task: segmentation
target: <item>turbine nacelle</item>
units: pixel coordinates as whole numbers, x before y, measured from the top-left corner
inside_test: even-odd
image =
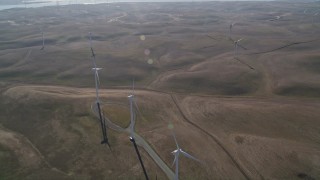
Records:
[[[102,68],[92,68],[92,70],[97,71],[102,70]]]
[[[180,150],[181,152],[181,149],[177,149],[171,152],[173,154],[179,153]]]
[[[239,39],[235,41],[234,40],[234,44],[236,44],[243,40],[243,38]]]
[[[131,135],[129,138],[131,142],[135,141],[133,137]]]
[[[134,95],[130,94],[132,95],[126,96],[130,99],[133,99]]]
[[[186,157],[200,162],[201,161],[187,153],[181,149],[179,149],[181,148],[177,149],[171,152],[173,155],[178,156],[179,156],[180,153],[184,155]]]

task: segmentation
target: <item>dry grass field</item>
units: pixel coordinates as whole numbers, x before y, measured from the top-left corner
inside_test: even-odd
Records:
[[[314,15],[320,8],[320,3],[278,2],[197,2],[173,3],[119,3],[92,5],[80,5],[4,10],[0,11],[0,179],[145,179],[127,132],[108,129],[111,148],[100,144],[101,136],[99,121],[91,109],[95,99],[94,81],[88,35],[88,31],[93,33],[93,43],[98,67],[104,68],[99,72],[101,84],[101,96],[104,114],[114,123],[125,129],[129,126],[130,118],[128,96],[131,92],[132,78],[136,84],[135,97],[138,107],[135,130],[173,171],[172,162],[174,157],[171,153],[176,147],[169,126],[173,126],[181,149],[198,158],[200,163],[181,156],[180,163],[180,179],[320,179],[320,173],[320,19]],[[140,150],[150,179],[168,179],[166,174],[140,145]],[[236,58],[234,52],[234,41],[242,38]],[[41,51],[42,41],[41,28],[45,33],[45,49]],[[229,25],[235,23],[230,34]]]

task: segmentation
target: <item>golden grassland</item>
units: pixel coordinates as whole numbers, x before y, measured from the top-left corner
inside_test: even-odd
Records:
[[[87,32],[93,32],[93,46],[97,59],[101,84],[101,95],[104,113],[113,122],[124,128],[128,127],[130,120],[128,96],[132,91],[130,87],[134,78],[136,84],[135,99],[139,108],[135,130],[145,139],[167,165],[171,167],[175,145],[168,125],[172,124],[181,148],[199,159],[200,163],[182,157],[180,163],[180,179],[316,179],[320,178],[320,132],[319,127],[320,89],[319,20],[312,15],[320,7],[319,3],[262,2],[192,2],[186,3],[121,3],[94,5],[77,5],[28,9],[0,10],[0,179],[143,179],[143,174],[133,148],[128,138],[129,134],[108,129],[111,150],[100,144],[101,138],[99,123],[91,108],[95,98],[94,80]],[[151,179],[166,179],[167,177],[144,150],[140,148],[145,165]],[[238,56],[234,58],[233,41],[241,38]],[[42,43],[40,28],[45,32],[45,50],[40,50]],[[229,27],[230,23],[234,24],[230,40]]]

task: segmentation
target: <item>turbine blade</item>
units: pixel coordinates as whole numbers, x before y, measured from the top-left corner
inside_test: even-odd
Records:
[[[92,57],[95,57],[95,54],[93,48],[91,46],[90,50],[91,48]]]
[[[208,37],[212,39],[217,40],[217,39],[209,35],[205,35]]]
[[[96,73],[98,85],[100,85],[100,77],[99,79],[98,69],[95,70]]]
[[[99,103],[99,96],[98,91],[98,87],[96,85],[96,97],[97,101],[96,99],[97,103]]]
[[[134,77],[133,79],[133,84],[132,95],[134,95],[134,84],[135,86],[134,81]]]
[[[196,161],[200,162],[201,161],[196,158],[187,153],[182,150],[180,150],[183,155],[187,157]]]
[[[92,104],[91,103],[91,108],[93,112],[98,114],[97,105],[96,103]]]
[[[236,44],[236,56],[238,53],[238,44]]]
[[[243,40],[243,38],[242,38],[238,40],[236,41],[239,42]]]
[[[133,104],[133,100],[131,95],[129,100],[130,102],[130,133],[131,137],[134,137],[134,131],[135,117],[135,113],[132,106]]]
[[[89,32],[89,37],[90,43],[90,47],[92,47],[92,34],[93,33]]]
[[[140,110],[138,106],[134,100],[133,102],[135,107],[139,113],[139,115],[141,115],[140,112]]]
[[[245,50],[249,50],[247,48],[240,44],[238,44],[238,46]]]
[[[240,58],[235,57],[234,59],[245,65],[250,68],[250,69],[255,70],[255,68],[248,64],[239,59]]]
[[[134,137],[134,125],[135,119],[135,115],[133,112],[132,124],[130,124],[130,131],[131,137]]]
[[[177,157],[175,153],[175,157],[174,160],[172,164],[172,168],[176,162]]]
[[[173,136],[178,150],[179,149],[180,149],[178,145],[178,144],[174,131],[172,131]]]
[[[98,85],[99,87],[98,82],[99,84],[99,78],[98,80],[99,76],[97,76],[97,71],[95,71],[95,81],[96,91],[96,95],[97,103],[99,103],[99,90]]]
[[[95,54],[93,49],[92,40],[92,35],[90,31],[89,34],[89,38],[90,48],[92,56],[93,57],[95,58]]]
[[[235,40],[230,37],[227,39],[233,43],[235,43]]]

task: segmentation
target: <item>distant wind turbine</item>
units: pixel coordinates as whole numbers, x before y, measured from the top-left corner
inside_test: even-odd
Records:
[[[196,161],[200,162],[199,160],[182,150],[179,146],[175,135],[173,131],[173,135],[176,145],[177,149],[172,152],[172,153],[175,157],[172,165],[175,165],[175,176],[174,180],[178,180],[179,178],[179,157],[180,153],[185,156]]]
[[[103,68],[97,68],[95,60],[95,55],[92,46],[92,42],[91,33],[89,33],[90,42],[90,46],[92,55],[93,68],[92,69],[94,72],[95,81],[96,95],[96,102],[98,110],[101,127],[102,131],[103,139],[101,142],[101,144],[107,144],[109,147],[110,149],[110,146],[107,135],[106,122],[102,112],[101,109],[99,95],[99,89],[100,81],[98,71],[102,69]]]
[[[43,45],[45,44],[44,33],[42,29],[41,28],[42,38],[42,48],[39,50],[44,50],[45,46]]]
[[[237,57],[238,53],[238,43],[244,39],[242,37],[241,39],[237,39],[239,40],[234,41],[234,57]]]
[[[240,39],[239,39],[235,41],[234,42],[234,59],[245,65],[249,67],[249,68],[255,70],[253,69],[255,68],[250,65],[244,62],[237,57],[238,55],[238,46],[244,48],[245,47],[240,46],[239,43],[239,42],[243,40],[243,38],[242,38]]]
[[[133,79],[132,93],[128,96],[130,105],[130,137],[133,138],[134,138],[134,129],[135,119],[136,115],[133,108],[134,98],[134,81]]]
[[[270,19],[269,20],[269,21],[273,21],[280,20],[281,16],[275,16],[274,18]]]
[[[144,173],[146,180],[148,180],[149,179],[145,168],[139,151],[134,137],[134,127],[136,115],[134,109],[133,110],[134,100],[134,79],[133,81],[133,85],[132,94],[131,94],[128,96],[130,105],[130,140],[133,144],[138,157],[140,163]]]
[[[316,12],[313,16],[312,22],[313,26],[315,23],[315,19],[319,14],[319,12]]]

